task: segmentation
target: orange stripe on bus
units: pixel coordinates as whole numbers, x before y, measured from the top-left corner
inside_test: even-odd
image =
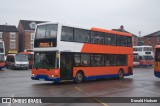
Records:
[[[107,45],[92,44],[84,44],[82,48],[81,52],[90,53],[97,53],[112,54],[133,54],[132,50],[133,51],[134,50],[130,47],[125,47],[113,46],[115,47]]]

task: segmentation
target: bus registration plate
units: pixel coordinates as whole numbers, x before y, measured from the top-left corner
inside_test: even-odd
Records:
[[[43,81],[46,79],[41,78],[38,80]]]

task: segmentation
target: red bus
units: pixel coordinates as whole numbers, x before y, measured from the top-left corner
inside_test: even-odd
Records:
[[[29,64],[29,68],[32,69],[33,63],[33,59],[34,53],[32,52],[22,52],[19,54],[26,54],[28,57]]]
[[[2,41],[0,41],[0,70],[3,68],[5,68],[5,49],[4,42]]]
[[[155,56],[154,69],[154,75],[159,78],[160,78],[160,45],[156,45],[155,48]]]
[[[125,76],[132,75],[133,73],[132,67],[133,61],[132,35],[132,34],[103,29],[99,28],[91,27],[83,27],[64,24],[58,23],[44,23],[37,26],[36,31],[34,42],[34,64],[32,70],[32,79],[35,80],[56,81],[58,82],[62,80],[73,80],[79,83],[85,80],[95,79],[102,78],[111,78],[115,77],[121,79]]]

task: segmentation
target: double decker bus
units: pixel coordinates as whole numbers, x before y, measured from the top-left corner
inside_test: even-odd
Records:
[[[34,42],[34,64],[32,70],[32,75],[31,79],[35,80],[39,80],[52,81],[58,82],[62,80],[72,80],[78,83],[80,83],[85,80],[95,79],[102,78],[116,78],[123,79],[124,76],[128,76],[133,74],[132,66],[133,62],[132,34],[103,29],[99,28],[91,27],[83,27],[58,23],[45,23],[37,25],[35,37]]]
[[[154,68],[154,75],[159,78],[160,78],[160,45],[156,45],[155,48],[155,55]]]
[[[145,66],[143,67],[148,66],[152,66],[154,62],[154,54],[152,46],[133,46],[133,66]]]
[[[5,51],[4,42],[2,41],[0,41],[0,70],[5,67]]]

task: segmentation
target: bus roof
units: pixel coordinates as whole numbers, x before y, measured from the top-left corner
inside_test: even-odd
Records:
[[[128,36],[132,36],[132,34],[123,32],[121,32],[110,30],[100,28],[92,27],[91,30],[96,31],[108,33],[115,34]]]

